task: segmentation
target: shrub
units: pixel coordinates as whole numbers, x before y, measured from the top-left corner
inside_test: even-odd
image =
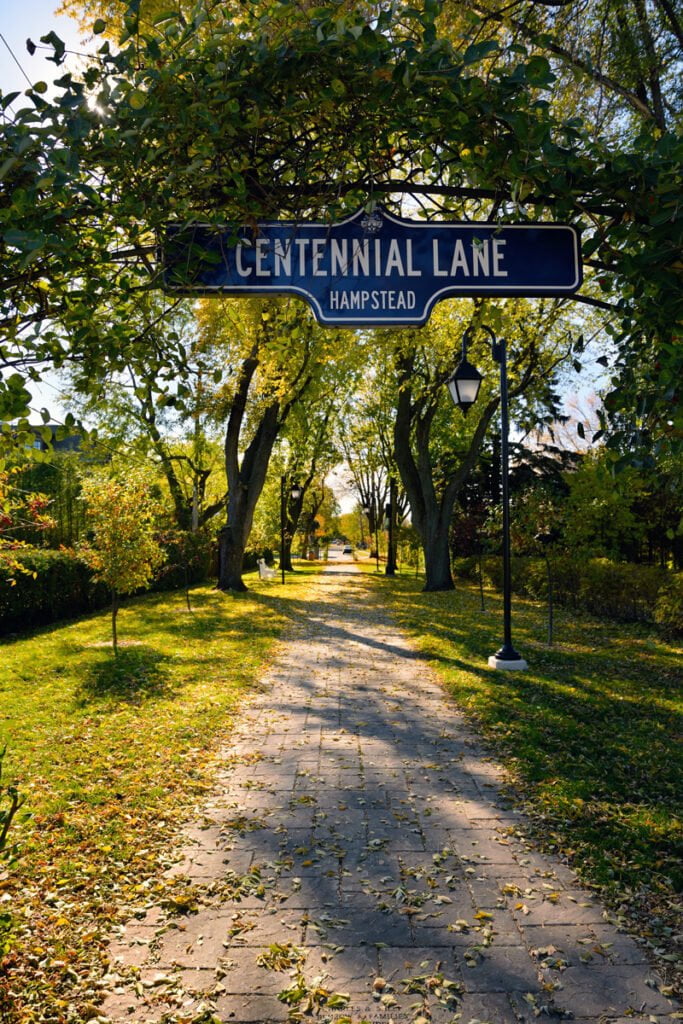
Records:
[[[672,578],[666,570],[657,567],[610,561],[604,558],[591,559],[564,553],[554,555],[550,553],[554,601],[558,604],[586,611],[597,616],[622,621],[656,622],[671,633],[681,630],[683,619],[683,584],[679,575]],[[538,600],[546,600],[548,595],[548,577],[545,559],[537,557],[513,557],[511,563],[512,588],[516,593]],[[494,589],[503,589],[503,560],[497,556],[486,556],[483,561],[483,582]],[[456,561],[456,572],[464,578],[477,580],[477,561],[474,557]]]
[[[597,615],[624,621],[653,621],[658,591],[667,579],[665,571],[655,567],[613,562],[603,558],[587,560],[581,568],[580,595],[580,606]]]
[[[665,634],[671,636],[683,636],[683,573],[677,573],[659,591],[655,606],[654,617],[655,621]]]
[[[478,580],[479,564],[479,558],[475,555],[455,558],[453,564],[455,574],[461,578],[474,581]]]
[[[70,549],[50,550],[26,549],[16,551],[16,557],[26,571],[18,573],[0,566],[0,633],[5,634],[21,630],[26,630],[64,618],[70,618],[105,607],[109,603],[110,595],[106,585],[93,582],[92,573],[87,564]]]

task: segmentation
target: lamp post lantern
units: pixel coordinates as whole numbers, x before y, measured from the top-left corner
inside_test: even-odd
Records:
[[[498,340],[490,327],[480,324],[478,328],[488,334],[493,358],[500,365],[501,439],[501,486],[503,517],[503,587],[504,637],[502,647],[488,659],[489,666],[497,669],[510,670],[525,670],[528,664],[514,648],[511,637],[511,568],[509,494],[509,456],[508,441],[509,429],[506,344],[504,339]],[[461,361],[448,382],[448,388],[454,403],[466,413],[476,400],[483,377],[467,359],[467,348],[470,338],[470,327],[463,336]]]
[[[281,579],[283,585],[285,582],[285,557],[286,535],[286,512],[287,498],[286,475],[281,475],[280,502],[280,557]],[[295,483],[290,487],[289,494],[292,500],[296,501],[301,497],[302,489],[299,485]]]

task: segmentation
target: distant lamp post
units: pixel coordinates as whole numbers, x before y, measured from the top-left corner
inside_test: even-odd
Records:
[[[281,475],[280,504],[280,557],[281,579],[283,585],[285,582],[285,551],[286,531],[287,477]],[[296,501],[301,497],[302,489],[298,484],[293,484],[289,490],[289,494],[292,500]]]
[[[510,670],[524,670],[529,666],[513,646],[511,636],[511,573],[509,495],[509,460],[508,437],[509,431],[506,344],[504,339],[497,340],[491,328],[480,324],[477,329],[485,332],[489,337],[493,359],[500,365],[501,423],[501,483],[503,514],[503,571],[504,642],[500,649],[488,659],[489,666],[497,669]],[[470,339],[471,327],[463,335],[461,360],[448,382],[448,388],[454,403],[466,413],[477,398],[483,377],[467,359],[467,349]]]
[[[554,613],[553,604],[553,575],[549,552],[550,548],[560,538],[560,532],[556,527],[552,529],[540,532],[535,535],[534,539],[541,547],[546,564],[548,593],[548,645],[553,645],[553,617]]]
[[[379,573],[379,558],[378,535],[378,514],[374,514],[374,538],[375,548],[376,570]],[[373,524],[370,518],[374,510],[374,503],[367,503],[362,506],[363,513],[368,517],[371,535],[373,531],[372,528]]]

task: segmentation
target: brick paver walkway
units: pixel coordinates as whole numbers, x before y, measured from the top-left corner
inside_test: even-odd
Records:
[[[676,1009],[662,994],[636,943],[609,923],[609,914],[580,887],[569,869],[529,847],[520,834],[521,818],[500,796],[500,775],[425,664],[369,594],[367,582],[348,564],[331,565],[258,696],[243,714],[225,756],[225,767],[201,820],[188,829],[175,872],[189,876],[199,895],[197,912],[176,916],[157,909],[128,925],[112,948],[111,992],[101,1010],[113,1021],[208,1020],[210,1010],[220,1022],[281,1022],[291,1010],[319,1012],[319,1020],[406,1024],[430,1022],[551,1023],[568,1017],[587,1022],[669,1021]],[[290,989],[289,1008],[277,995]]]

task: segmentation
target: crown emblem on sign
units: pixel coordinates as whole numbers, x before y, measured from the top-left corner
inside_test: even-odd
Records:
[[[372,236],[377,235],[382,228],[382,224],[383,224],[381,215],[375,211],[365,216],[361,221],[361,226],[365,234]]]

